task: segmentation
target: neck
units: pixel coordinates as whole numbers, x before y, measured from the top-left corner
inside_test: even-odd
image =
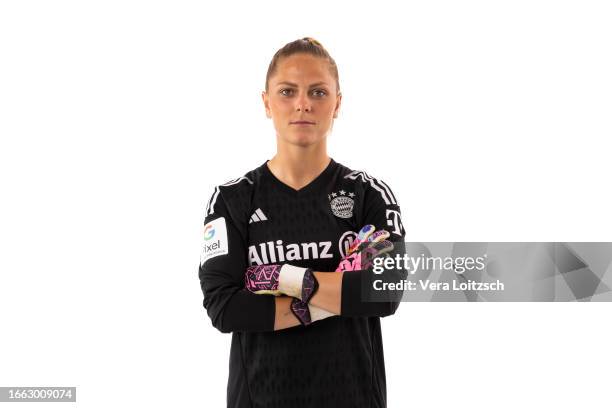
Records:
[[[325,143],[322,143],[304,147],[295,145],[287,145],[281,144],[277,145],[277,154],[267,163],[270,170],[279,180],[295,189],[299,189],[307,185],[323,172],[330,162]]]

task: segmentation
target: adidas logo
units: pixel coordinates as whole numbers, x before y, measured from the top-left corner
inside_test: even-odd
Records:
[[[268,219],[267,218],[264,214],[260,208],[259,208],[255,210],[255,212],[251,215],[250,219],[249,224],[255,222],[265,221]]]

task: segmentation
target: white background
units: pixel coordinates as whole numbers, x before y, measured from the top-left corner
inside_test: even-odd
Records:
[[[323,42],[338,64],[344,103],[330,139],[330,155],[339,162],[387,181],[400,201],[408,241],[611,241],[612,237],[609,185],[612,96],[612,9],[607,1],[430,1],[391,3],[290,2],[88,1],[5,1],[0,6],[0,386],[78,386],[78,406],[224,407],[230,336],[215,331],[205,314],[197,274],[203,208],[214,186],[242,175],[274,155],[275,139],[271,121],[266,119],[260,97],[269,60],[281,45],[306,35]],[[422,407],[609,406],[610,328],[610,304],[421,304],[402,304],[396,315],[383,319],[389,407]]]

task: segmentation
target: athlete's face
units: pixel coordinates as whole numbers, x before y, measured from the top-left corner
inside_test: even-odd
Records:
[[[268,87],[268,92],[263,91],[262,96],[267,116],[273,120],[279,142],[302,146],[308,146],[319,143],[324,140],[331,129],[333,121],[337,116],[341,100],[334,78],[330,71],[330,65],[326,59],[306,54],[295,54],[279,60],[276,71],[269,80]]]

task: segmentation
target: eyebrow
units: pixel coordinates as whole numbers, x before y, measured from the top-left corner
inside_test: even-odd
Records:
[[[286,81],[283,81],[276,84],[277,86],[280,85],[286,85],[294,87],[298,87],[298,85],[297,84]],[[325,82],[316,82],[318,83],[311,84],[310,87],[313,87],[323,85],[329,85]]]

